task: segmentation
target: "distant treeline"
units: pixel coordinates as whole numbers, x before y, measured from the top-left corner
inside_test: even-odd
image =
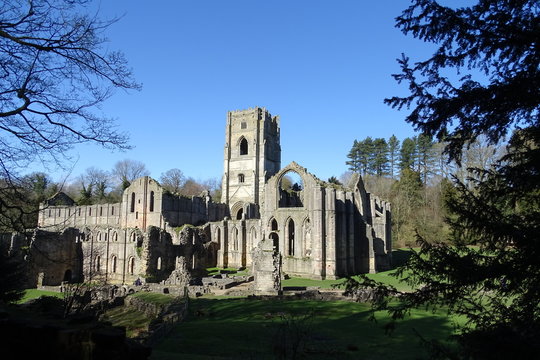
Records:
[[[465,147],[461,164],[451,162],[444,152],[445,144],[433,141],[431,137],[423,135],[405,138],[401,141],[393,135],[387,139],[367,137],[361,140],[354,140],[346,162],[350,171],[360,173],[363,177],[368,191],[390,201],[392,206],[392,233],[394,247],[414,245],[417,232],[425,238],[434,241],[446,242],[449,230],[444,219],[450,216],[445,204],[446,200],[455,194],[452,178],[456,178],[466,184],[478,177],[478,173],[469,171],[469,168],[487,169],[497,161],[503,153],[505,147],[489,145],[483,138]]]

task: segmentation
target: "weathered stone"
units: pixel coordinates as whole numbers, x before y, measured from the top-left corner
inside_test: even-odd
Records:
[[[390,264],[391,241],[390,234],[390,205],[366,192],[361,178],[356,174],[346,186],[323,182],[294,161],[281,169],[280,120],[263,108],[256,107],[248,110],[228,112],[227,117],[221,204],[213,202],[207,192],[190,198],[172,194],[164,190],[157,181],[147,176],[137,179],[125,190],[119,203],[76,206],[63,194],[42,205],[38,221],[39,227],[29,248],[28,259],[33,265],[30,275],[34,285],[59,285],[61,281],[98,280],[116,284],[133,284],[138,278],[144,283],[162,284],[155,289],[162,290],[186,287],[192,277],[203,276],[205,268],[212,266],[254,269],[255,280],[261,289],[274,289],[272,266],[287,274],[318,279],[333,278],[386,269]],[[260,244],[272,243],[276,256],[260,254]],[[292,173],[301,180],[287,187],[285,180]],[[12,242],[11,249],[18,252],[21,247]],[[256,275],[260,268],[264,275]],[[47,261],[50,256],[55,262]]]

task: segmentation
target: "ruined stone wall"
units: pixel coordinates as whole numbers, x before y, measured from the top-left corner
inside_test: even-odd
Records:
[[[86,281],[106,282],[114,284],[129,283],[133,283],[137,277],[144,276],[144,258],[142,252],[142,248],[144,241],[144,235],[139,228],[117,228],[96,226],[78,229],[79,233],[77,241],[81,243],[82,250],[83,272]]]
[[[77,230],[69,228],[59,233],[39,230],[36,230],[32,238],[28,251],[27,259],[28,263],[28,276],[29,286],[36,287],[50,285],[59,285],[63,281],[80,281],[82,278],[82,269],[80,260],[82,255],[80,244],[76,242]]]
[[[39,214],[38,227],[55,231],[60,231],[65,228],[72,227],[79,228],[97,226],[102,226],[145,229],[149,226],[164,228],[168,225],[174,227],[190,224],[199,225],[209,221],[216,221],[224,218],[228,213],[227,205],[212,202],[210,196],[190,197],[176,196],[169,194],[153,179],[147,176],[136,180],[124,191],[121,203],[88,205],[89,206],[51,206],[43,205]]]
[[[231,220],[227,219],[219,222],[210,223],[209,233],[212,237],[212,242],[216,243],[217,255],[217,266],[222,267],[250,267],[252,264],[252,255],[254,249],[262,238],[263,232],[260,219],[253,219]]]
[[[87,225],[101,225],[120,226],[121,203],[114,203],[112,204],[102,204],[78,206],[42,206],[39,213],[38,226],[41,228],[53,231],[60,231],[64,228],[75,227],[81,227]]]

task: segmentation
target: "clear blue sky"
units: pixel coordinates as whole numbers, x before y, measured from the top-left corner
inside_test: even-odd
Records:
[[[116,161],[127,158],[143,161],[155,179],[168,169],[177,168],[196,179],[221,178],[223,166],[224,131],[227,111],[258,106],[264,107],[281,118],[282,167],[294,160],[322,179],[340,175],[347,170],[345,160],[353,141],[367,136],[389,138],[393,133],[400,139],[414,135],[412,127],[403,120],[407,112],[398,112],[383,104],[383,98],[405,93],[406,89],[395,82],[391,74],[400,71],[396,60],[403,51],[413,59],[420,59],[431,53],[425,44],[404,35],[394,27],[394,19],[410,2],[405,0],[365,1],[356,0],[336,1],[298,0],[294,1],[216,0],[183,1],[103,0],[100,4],[102,17],[124,16],[108,30],[109,48],[124,51],[137,79],[144,86],[141,92],[118,92],[102,107],[106,114],[115,118],[120,129],[128,132],[134,149],[126,152],[109,152],[94,145],[78,147],[73,155],[80,158],[73,169],[72,178],[91,166],[107,170],[111,169]]]

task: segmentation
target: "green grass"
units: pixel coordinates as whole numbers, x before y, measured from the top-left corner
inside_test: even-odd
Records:
[[[328,280],[318,280],[296,277],[292,277],[282,281],[282,287],[318,287],[322,289],[331,289],[340,284],[344,283],[346,279]],[[366,274],[367,277],[373,280],[394,286],[398,291],[411,291],[412,289],[410,286],[402,282],[397,278],[391,275],[396,271],[394,270],[390,270],[373,274]],[[393,264],[394,268],[405,264],[410,256],[410,249],[406,248],[402,249],[396,249],[392,251]],[[359,279],[355,275],[353,278]]]
[[[141,332],[146,331],[152,319],[153,318],[148,317],[143,313],[130,308],[124,306],[120,306],[107,311],[102,319],[102,320],[111,322],[113,326],[122,326],[126,328],[126,335],[131,338],[135,337],[141,333]]]
[[[400,323],[391,335],[385,335],[384,325],[389,321],[387,313],[377,313],[378,322],[369,321],[369,305],[349,302],[332,302],[297,300],[263,300],[198,298],[190,302],[190,315],[186,321],[175,326],[172,332],[154,347],[151,359],[157,360],[181,358],[198,359],[272,359],[277,357],[273,349],[282,343],[277,336],[280,330],[286,329],[284,338],[294,338],[296,328],[305,330],[306,351],[304,355],[311,359],[386,359],[391,358],[396,360],[426,358],[427,354],[415,332],[417,331],[428,339],[444,339],[453,332],[452,318],[448,318],[445,311],[436,312],[413,310],[410,317]],[[289,321],[290,326],[285,326],[284,318]]]
[[[165,305],[170,303],[174,301],[177,297],[173,295],[169,294],[154,293],[148,292],[138,292],[131,295],[129,296],[131,296],[139,298],[145,302],[148,303],[156,304],[161,305]]]
[[[282,287],[319,287],[322,289],[332,289],[336,285],[344,283],[346,279],[328,280],[317,280],[295,277],[291,277],[293,278],[286,279],[282,281]],[[381,282],[385,284],[392,285],[397,289],[401,291],[409,291],[413,289],[408,285],[399,281],[400,280],[392,276],[395,270],[391,270],[389,271],[381,272],[374,274],[366,274],[367,277],[373,280]],[[358,279],[358,276],[352,277]],[[342,287],[337,289],[344,289]]]
[[[227,267],[227,268],[210,267],[206,269],[207,276],[212,276],[220,274],[223,271],[233,276],[240,276],[249,275],[247,270],[239,270],[236,268],[231,268]]]
[[[20,304],[27,302],[30,300],[38,298],[42,296],[50,296],[60,298],[62,299],[64,296],[64,294],[59,292],[49,291],[34,289],[26,289],[23,298],[17,302]]]

